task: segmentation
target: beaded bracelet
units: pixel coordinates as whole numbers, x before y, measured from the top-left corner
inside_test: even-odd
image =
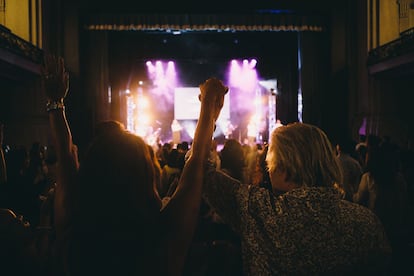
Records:
[[[65,108],[63,101],[64,100],[59,100],[61,101],[48,101],[46,105],[46,111],[49,112],[54,110],[63,109]]]

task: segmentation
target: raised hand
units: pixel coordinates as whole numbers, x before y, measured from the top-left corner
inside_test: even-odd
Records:
[[[47,97],[49,101],[58,102],[63,102],[63,100],[66,96],[68,92],[69,88],[69,75],[65,68],[64,61],[62,57],[56,57],[52,55],[45,55],[44,59],[44,63],[42,69],[42,74],[43,86]]]
[[[203,83],[199,85],[200,90],[199,99],[202,103],[202,107],[207,108],[209,113],[213,116],[214,120],[217,120],[224,103],[224,96],[228,91],[228,87],[223,84],[222,81],[216,78],[210,78]]]

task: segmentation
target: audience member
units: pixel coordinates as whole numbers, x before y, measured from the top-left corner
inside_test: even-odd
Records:
[[[171,195],[175,190],[176,185],[181,174],[183,168],[181,164],[180,159],[184,157],[183,153],[176,149],[171,149],[166,157],[167,163],[162,167],[160,177],[160,184],[158,187],[158,192],[161,198]]]
[[[357,192],[358,188],[362,174],[362,168],[359,162],[353,157],[353,153],[355,153],[355,147],[351,140],[345,139],[345,140],[338,142],[336,146],[337,154],[337,158],[342,168],[343,177],[341,182],[342,183],[338,185],[344,190],[345,194],[345,199],[349,201],[353,201],[353,195]]]
[[[173,148],[172,144],[167,142],[160,146],[157,152],[156,153],[158,159],[161,167],[162,168],[166,165],[168,161],[167,162],[167,157],[169,153]]]
[[[228,89],[219,80],[212,78],[200,85],[200,94],[201,108],[192,146],[193,152],[184,167],[177,188],[168,203],[162,206],[155,187],[153,162],[143,139],[122,129],[106,132],[94,138],[79,166],[73,147],[71,132],[65,115],[64,100],[68,91],[69,78],[64,66],[63,59],[49,56],[45,59],[44,76],[45,91],[49,102],[47,106],[59,167],[57,184],[55,190],[55,225],[58,257],[62,262],[62,275],[181,275],[186,257],[197,223],[201,200],[202,182],[204,175],[204,166],[209,155],[214,125],[223,105],[224,96]]]
[[[189,149],[189,143],[186,141],[182,141],[181,143],[177,144],[177,150],[185,155]]]
[[[242,146],[244,154],[245,166],[244,173],[244,177],[245,183],[251,184],[254,180],[254,176],[256,172],[256,170],[257,160],[260,152],[257,145],[256,144],[252,145],[248,144],[243,144]]]
[[[367,150],[367,139],[366,135],[364,135],[360,134],[358,143],[356,143],[355,147],[356,157],[360,165],[363,170],[364,173],[365,171],[365,162]]]
[[[408,239],[408,221],[409,199],[406,180],[400,170],[400,164],[398,150],[389,144],[380,142],[375,138],[375,144],[369,148],[367,155],[367,171],[363,174],[357,191],[353,197],[354,202],[358,203],[367,207],[377,215],[383,224],[394,251],[394,256],[398,256],[400,249],[404,246]]]
[[[162,169],[157,158],[156,157],[154,147],[148,144],[147,146],[150,154],[150,156],[153,162],[154,170],[154,184],[158,192],[158,187],[160,187]]]
[[[245,157],[244,155],[244,151],[241,144],[237,139],[233,139],[226,140],[222,149],[219,154],[221,162],[220,161],[221,165],[220,169],[227,174],[232,177],[242,182],[242,183],[246,183],[244,175],[244,171],[246,167]]]
[[[245,185],[221,172],[211,167],[206,174],[204,189],[204,195],[209,204],[213,207],[224,221],[230,225],[241,238],[244,275],[331,275],[340,274],[345,275],[355,273],[360,275],[382,273],[389,263],[391,251],[384,229],[379,219],[368,209],[360,205],[344,200],[334,186],[341,180],[341,169],[335,157],[334,149],[324,132],[315,126],[302,123],[295,123],[279,127],[272,132],[266,159],[273,191],[255,186]]]
[[[0,208],[0,260],[1,265],[0,272],[3,275],[17,275],[15,276],[32,275],[55,276],[53,267],[54,267],[52,251],[55,237],[52,227],[52,219],[53,207],[51,203],[53,202],[53,193],[50,193],[43,203],[39,211],[40,219],[40,223],[35,228],[31,226],[29,222],[25,219],[23,215],[17,214],[9,208]]]

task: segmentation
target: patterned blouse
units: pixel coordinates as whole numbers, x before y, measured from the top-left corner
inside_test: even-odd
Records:
[[[385,265],[391,252],[389,244],[382,226],[378,218],[367,208],[341,199],[339,194],[334,188],[312,187],[303,187],[292,190],[280,196],[275,196],[266,189],[242,184],[236,180],[214,169],[209,169],[204,184],[204,197],[221,218],[239,234],[241,241],[244,275],[294,275],[339,274],[357,270],[363,268],[367,270],[372,268],[379,269],[378,264]]]

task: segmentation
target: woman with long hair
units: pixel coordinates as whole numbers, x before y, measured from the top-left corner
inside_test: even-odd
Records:
[[[64,101],[69,89],[69,75],[66,70],[63,59],[52,56],[46,56],[43,71],[44,89],[48,100],[47,108],[58,164],[57,181],[55,191],[55,218],[57,271],[63,275],[181,275],[197,222],[201,200],[202,180],[204,176],[204,166],[208,158],[215,122],[222,108],[225,94],[228,90],[219,79],[211,78],[200,84],[200,98],[201,103],[200,114],[193,141],[192,153],[184,167],[176,190],[166,205],[162,205],[155,186],[154,166],[147,145],[143,139],[127,131],[120,126],[102,129],[94,138],[79,164],[69,125],[66,118]]]

